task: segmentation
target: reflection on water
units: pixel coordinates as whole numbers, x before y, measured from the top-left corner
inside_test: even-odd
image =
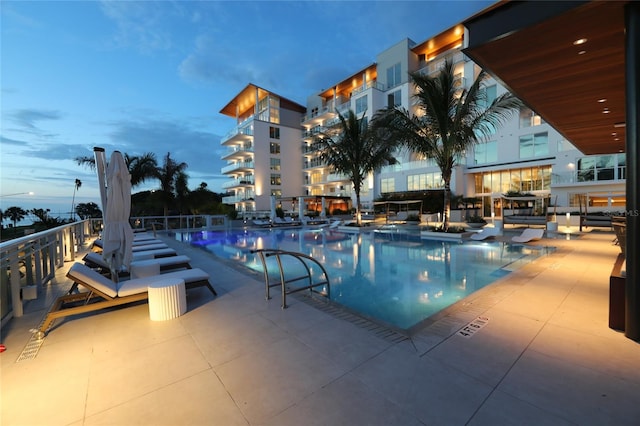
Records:
[[[399,235],[378,233],[352,234],[328,230],[271,230],[206,231],[189,234],[178,234],[177,238],[203,248],[219,257],[235,260],[262,273],[262,265],[252,250],[271,248],[304,253],[320,261],[327,270],[331,284],[331,299],[366,316],[402,329],[407,329],[479,289],[493,282],[533,259],[547,253],[547,248],[514,245],[498,242],[444,242],[414,239]]]

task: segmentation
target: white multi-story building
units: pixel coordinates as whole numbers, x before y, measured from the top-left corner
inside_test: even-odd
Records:
[[[222,169],[222,173],[230,178],[223,185],[229,195],[223,198],[224,203],[234,205],[238,212],[245,213],[270,210],[272,195],[278,198],[288,194],[299,194],[302,187],[302,161],[300,145],[301,130],[300,123],[305,111],[305,107],[252,84],[248,85],[219,112],[235,119],[237,125],[221,139],[221,144],[228,149],[222,158],[227,161],[227,165]]]
[[[451,187],[453,194],[480,199],[483,216],[501,216],[504,202],[503,194],[512,191],[534,194],[560,207],[559,212],[579,210],[579,199],[587,199],[591,210],[623,210],[625,203],[625,154],[585,156],[533,111],[524,108],[490,138],[471,148],[454,172]],[[415,111],[413,99],[414,89],[409,80],[409,71],[432,75],[438,72],[446,59],[454,61],[456,73],[462,84],[468,87],[480,72],[480,68],[463,54],[465,33],[463,25],[458,25],[420,43],[405,39],[377,55],[376,62],[359,70],[325,90],[308,97],[305,114],[297,126],[298,145],[302,139],[301,159],[288,165],[287,178],[299,182],[299,186],[290,185],[279,192],[271,189],[270,193],[285,197],[306,196],[350,197],[354,195],[348,177],[336,174],[320,161],[313,137],[337,124],[339,112],[344,116],[349,109],[370,121],[377,110],[393,105]],[[421,194],[428,191],[441,190],[443,185],[439,168],[430,160],[405,150],[398,150],[396,163],[372,174],[362,189],[361,197],[364,208],[371,208],[374,200],[382,196],[396,193]],[[496,81],[488,78],[484,88],[490,101],[507,90]],[[244,140],[236,129],[234,135],[223,140],[224,145],[237,145]],[[296,123],[290,123],[291,138],[295,139]],[[257,180],[260,171],[257,166],[252,172]],[[224,158],[236,160],[233,153]],[[257,151],[258,138],[253,139]],[[273,171],[267,169],[265,179]],[[240,121],[249,116],[240,114]]]

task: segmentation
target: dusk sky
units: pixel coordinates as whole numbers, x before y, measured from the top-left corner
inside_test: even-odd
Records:
[[[1,1],[1,47],[0,210],[12,206],[51,209],[52,216],[69,217],[76,178],[82,181],[75,203],[100,202],[97,178],[93,170],[75,164],[74,157],[93,156],[93,146],[104,147],[108,158],[115,149],[132,155],[154,152],[160,164],[168,151],[176,161],[187,162],[190,190],[205,182],[212,191],[220,192],[223,181],[220,138],[235,126],[235,120],[220,114],[219,110],[250,82],[304,105],[308,96],[324,89],[375,61],[377,54],[407,37],[419,43],[489,6],[494,1],[251,1],[104,1]],[[134,192],[159,187],[156,181],[134,188]]]

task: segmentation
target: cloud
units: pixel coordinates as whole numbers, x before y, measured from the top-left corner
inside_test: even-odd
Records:
[[[86,146],[74,144],[54,143],[48,143],[44,144],[29,144],[32,146],[21,153],[29,157],[38,158],[48,160],[73,160],[77,157],[82,156],[90,156],[94,153],[88,151]]]
[[[143,53],[148,53],[159,50],[167,50],[173,46],[170,27],[163,26],[167,10],[163,2],[127,1],[103,1],[100,6],[104,14],[116,23],[116,32],[112,41],[116,47],[132,47]]]
[[[245,56],[246,52],[225,46],[224,43],[217,43],[213,37],[208,35],[200,35],[195,42],[194,51],[183,60],[178,67],[178,72],[183,81],[209,84],[223,81],[241,85],[261,78],[255,66],[249,62],[243,60],[241,56]]]
[[[5,145],[28,146],[28,142],[8,138],[1,135],[0,136],[0,144],[1,142],[4,146]]]
[[[36,124],[42,121],[53,120],[60,120],[63,116],[59,111],[51,110],[29,109],[21,109],[8,114],[10,119],[24,130],[30,131],[34,133],[42,133]]]
[[[131,155],[141,155],[148,152],[154,153],[160,166],[165,155],[169,152],[175,161],[187,163],[188,167],[186,172],[191,177],[189,187],[195,187],[203,180],[207,180],[212,190],[219,191],[211,180],[221,179],[220,169],[226,164],[220,159],[225,151],[220,145],[221,136],[201,128],[203,123],[207,123],[200,116],[185,120],[170,119],[147,113],[146,116],[115,121],[110,123],[113,130],[110,134],[114,149],[118,149]]]

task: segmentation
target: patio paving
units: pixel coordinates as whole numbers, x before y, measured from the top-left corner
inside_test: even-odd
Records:
[[[636,425],[640,423],[640,345],[608,327],[609,276],[620,247],[612,245],[613,233],[591,232],[578,238],[545,240],[536,243],[559,247],[553,254],[540,258],[456,304],[409,338],[386,336],[357,321],[314,306],[297,297],[289,299],[289,309],[281,310],[278,290],[271,301],[265,301],[263,277],[247,273],[196,248],[165,238],[166,243],[192,258],[192,265],[206,270],[219,295],[216,299],[204,287],[187,292],[188,313],[170,321],[151,322],[146,303],[57,321],[34,358],[17,360],[30,339],[29,330],[38,326],[55,295],[71,285],[64,275],[71,263],[57,273],[56,280],[42,291],[38,300],[26,303],[24,316],[12,319],[2,331],[1,341],[8,348],[1,356],[1,425],[97,425],[101,424],[196,425],[481,425],[595,424]],[[488,319],[468,338],[457,331],[480,317]]]

